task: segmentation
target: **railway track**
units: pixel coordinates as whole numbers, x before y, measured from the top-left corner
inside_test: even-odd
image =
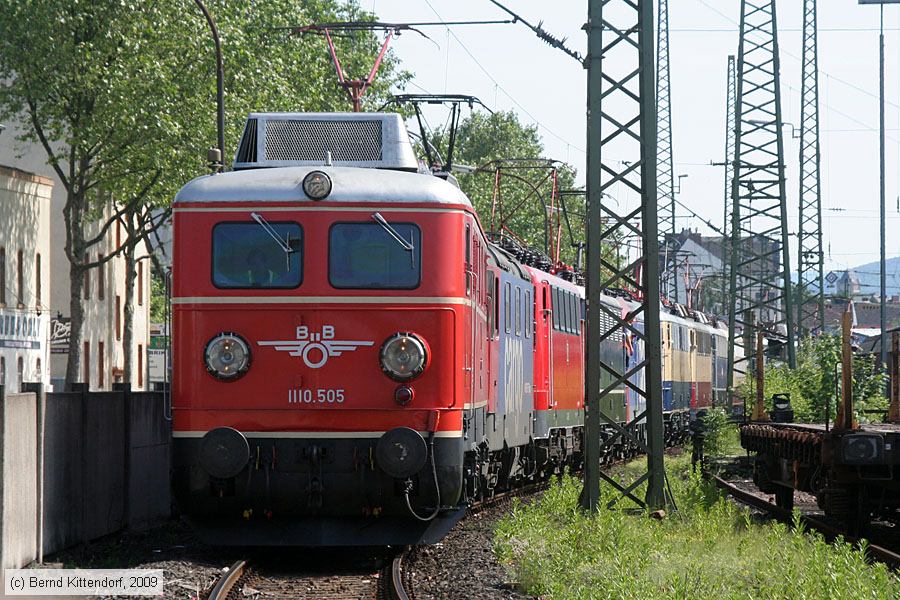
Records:
[[[729,482],[716,475],[710,475],[717,487],[741,503],[762,511],[779,520],[789,524],[793,522],[793,513],[777,506],[773,503],[751,492],[741,489]],[[805,527],[819,532],[829,540],[833,540],[840,536],[846,541],[860,548],[860,539],[849,534],[838,527],[812,516],[801,514],[800,518]],[[865,550],[868,556],[872,560],[884,563],[895,570],[900,570],[900,554],[882,546],[870,543],[867,539],[865,543]]]
[[[413,578],[406,572],[405,568],[416,561],[415,547],[404,547],[390,556],[384,557],[377,569],[351,569],[347,572],[337,572],[332,561],[319,572],[307,570],[291,570],[273,573],[266,560],[246,559],[237,561],[225,570],[205,597],[209,600],[291,598],[341,599],[354,598],[381,600],[412,600],[416,597],[412,585]],[[512,499],[532,495],[548,489],[555,478],[551,478],[496,494],[470,506],[465,519]],[[632,457],[610,461],[603,466],[607,469],[626,463]],[[666,450],[670,453],[681,446],[675,446]]]
[[[387,557],[377,569],[355,566],[343,572],[294,571],[290,568],[286,570],[264,558],[244,559],[235,562],[223,572],[206,596],[207,600],[221,600],[255,598],[275,599],[286,598],[313,598],[327,600],[357,598],[367,600],[409,600],[414,597],[407,591],[406,578],[403,569],[408,550],[404,548],[393,556]]]

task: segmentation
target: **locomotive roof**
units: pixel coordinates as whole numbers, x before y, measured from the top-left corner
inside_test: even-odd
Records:
[[[311,171],[325,172],[331,179],[333,184],[332,191],[324,201],[333,202],[414,203],[428,203],[471,206],[471,202],[460,189],[438,177],[427,174],[365,168],[316,166],[312,167],[286,167],[242,170],[199,177],[187,183],[176,195],[174,203],[187,202],[315,202],[306,196],[302,188],[302,180]]]

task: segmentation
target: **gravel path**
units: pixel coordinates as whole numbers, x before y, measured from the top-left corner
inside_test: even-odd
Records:
[[[116,534],[46,557],[44,566],[62,568],[140,568],[165,570],[165,599],[190,600],[203,599],[224,567],[248,555],[239,549],[219,549],[203,545],[185,524],[173,520],[154,530]],[[416,548],[405,566],[416,600],[527,600],[531,598],[515,590],[504,567],[497,560],[492,549],[494,524],[510,507],[506,500],[467,516],[440,544]],[[272,560],[277,551],[255,553],[256,559],[265,564],[264,572],[274,580],[280,578],[271,571],[279,572],[286,561],[305,566],[296,570],[323,574],[327,563],[335,570],[334,581],[342,580],[341,551],[320,552],[310,565],[310,554],[303,560],[292,551],[284,551],[280,559]],[[303,574],[297,573],[286,589],[248,581],[241,595],[247,598],[315,597],[326,589],[333,593],[336,586],[324,585],[329,579],[322,577],[317,583],[304,586]],[[369,566],[375,581],[378,576],[378,562],[373,560]],[[351,600],[360,596],[351,586],[345,597]],[[339,597],[326,593],[323,597],[334,598]],[[353,551],[345,548],[343,554]]]
[[[121,568],[163,569],[165,582],[163,598],[175,600],[192,600],[203,596],[203,592],[211,588],[223,568],[239,558],[236,551],[211,548],[202,544],[183,522],[172,520],[158,528],[144,532],[128,532],[107,536],[98,540],[45,557],[45,567],[114,569]]]
[[[506,570],[498,561],[492,550],[494,523],[508,511],[509,504],[508,500],[465,517],[441,543],[416,549],[405,567],[416,600],[527,600],[531,598],[516,590],[509,580]]]

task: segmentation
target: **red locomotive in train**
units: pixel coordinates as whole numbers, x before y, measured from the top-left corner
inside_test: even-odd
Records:
[[[174,490],[181,510],[206,538],[215,543],[317,545],[374,545],[434,542],[460,518],[467,502],[522,482],[548,476],[580,461],[584,389],[585,294],[571,270],[555,274],[525,263],[526,251],[507,240],[488,238],[467,198],[449,175],[437,176],[419,166],[400,116],[393,114],[272,114],[250,114],[232,172],[198,178],[181,189],[174,202],[173,385]],[[669,438],[682,436],[689,411],[708,404],[725,389],[714,351],[722,329],[689,313],[664,316]],[[601,349],[609,365],[641,360],[642,345],[610,337]],[[620,395],[610,395],[604,411],[624,421],[642,409],[623,385]],[[616,309],[628,310],[631,300],[610,295],[603,300]],[[634,450],[619,444],[609,454],[623,455]],[[700,336],[709,341],[701,354]]]

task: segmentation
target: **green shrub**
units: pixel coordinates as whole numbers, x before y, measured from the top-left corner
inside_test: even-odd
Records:
[[[739,432],[736,424],[732,423],[727,412],[722,408],[712,408],[702,419],[705,432],[704,445],[704,451],[707,456],[720,456],[740,452]]]
[[[796,422],[824,422],[826,415],[833,421],[836,410],[836,396],[837,366],[841,361],[841,340],[839,335],[822,335],[801,339],[797,352],[797,369],[791,369],[785,364],[770,364],[766,366],[764,394],[768,409],[771,409],[771,396],[776,393],[789,393]],[[858,421],[879,420],[877,415],[867,415],[862,411],[886,408],[888,400],[883,397],[887,376],[879,370],[876,357],[871,355],[854,355],[853,360],[854,375],[853,382],[854,407]],[[747,377],[736,387],[736,392],[745,402],[746,410],[750,411],[755,398],[755,382],[752,377]]]

